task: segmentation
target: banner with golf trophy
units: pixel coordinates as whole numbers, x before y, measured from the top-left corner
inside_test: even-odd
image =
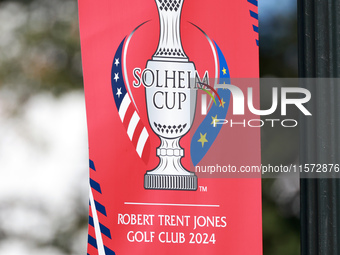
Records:
[[[240,113],[237,107],[242,94],[247,95],[249,85],[236,79],[258,78],[259,72],[258,55],[258,21],[257,0],[224,1],[220,0],[161,0],[127,1],[104,0],[95,1],[79,0],[79,17],[89,145],[89,222],[87,255],[134,254],[227,254],[262,255],[261,178],[256,174],[246,179],[234,174],[242,172],[242,166],[260,165],[260,128],[246,120],[255,117],[247,110]],[[259,109],[259,87],[255,81],[252,85],[252,104]]]

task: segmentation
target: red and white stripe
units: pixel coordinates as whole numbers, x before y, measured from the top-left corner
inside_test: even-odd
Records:
[[[128,94],[129,93],[126,93],[122,101],[118,112],[121,120],[127,128],[127,134],[129,138],[132,142],[136,149],[136,151],[140,158],[142,158],[143,152],[144,150],[149,137],[149,135],[145,127],[141,121],[139,116],[134,106],[131,102],[131,100]]]

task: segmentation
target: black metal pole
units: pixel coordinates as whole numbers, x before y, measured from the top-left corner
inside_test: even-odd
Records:
[[[340,77],[340,0],[298,0],[299,52],[299,77]],[[340,255],[340,180],[335,178],[322,179],[301,179],[300,183],[301,187],[301,255]],[[300,163],[322,163],[340,164],[340,90],[335,82],[330,81],[325,87],[319,84],[305,83],[305,87],[310,90],[312,97],[308,107],[312,110],[313,118],[301,117],[300,144]]]

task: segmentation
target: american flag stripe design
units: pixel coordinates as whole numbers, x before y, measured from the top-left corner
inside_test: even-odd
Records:
[[[137,110],[135,106],[132,102],[131,98],[127,90],[127,85],[124,79],[122,65],[123,67],[122,58],[122,54],[125,38],[119,46],[114,56],[111,74],[111,82],[113,95],[120,119],[126,129],[127,135],[135,148],[137,153],[139,157],[143,159],[145,163],[147,163],[149,151],[149,135],[147,130],[142,122]]]
[[[129,135],[130,140],[132,140],[133,135],[137,125],[140,119],[136,111],[134,111],[134,112],[131,119],[130,120],[127,131],[128,137]]]
[[[118,110],[120,118],[123,123],[124,119],[124,118],[128,108],[130,105],[131,101],[129,96],[127,95],[129,94],[125,94],[125,95],[120,106],[119,110]]]
[[[141,157],[145,143],[146,143],[149,136],[149,135],[145,127],[144,127],[139,137],[137,145],[136,150],[139,156]]]

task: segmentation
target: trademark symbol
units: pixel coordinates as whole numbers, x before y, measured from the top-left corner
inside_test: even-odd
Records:
[[[207,186],[199,186],[199,191],[202,192],[207,192]]]

